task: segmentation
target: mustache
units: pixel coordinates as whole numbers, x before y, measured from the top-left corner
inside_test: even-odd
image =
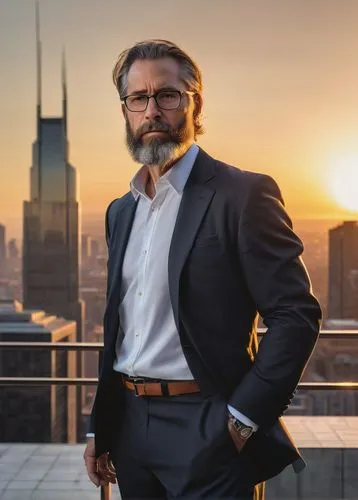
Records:
[[[137,138],[141,137],[145,133],[158,131],[171,133],[172,132],[172,128],[167,124],[162,122],[157,122],[153,123],[146,123],[144,124],[137,130],[136,135]]]

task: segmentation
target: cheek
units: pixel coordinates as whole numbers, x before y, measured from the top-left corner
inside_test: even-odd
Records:
[[[187,114],[186,110],[184,109],[179,109],[165,115],[163,115],[163,120],[167,123],[172,127],[175,128],[185,120],[186,120]]]
[[[138,116],[134,115],[130,116],[128,116],[127,121],[132,133],[135,133],[138,129],[141,124],[141,121],[140,121]]]

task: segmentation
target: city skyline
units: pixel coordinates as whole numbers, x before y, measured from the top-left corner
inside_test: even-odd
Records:
[[[61,87],[58,83],[62,49],[66,47],[70,106],[69,117],[70,156],[81,175],[81,196],[84,214],[101,215],[110,201],[126,192],[130,179],[138,168],[129,157],[124,144],[124,129],[118,97],[111,81],[111,70],[119,52],[137,40],[152,37],[170,38],[189,52],[200,65],[204,79],[204,109],[206,133],[198,143],[216,157],[248,170],[260,171],[271,175],[279,182],[290,214],[295,218],[315,218],[348,219],[357,217],[358,210],[345,210],[342,205],[342,191],[334,194],[332,183],[337,171],[343,169],[356,157],[358,171],[358,96],[356,91],[358,80],[358,36],[355,28],[358,17],[358,3],[346,0],[342,9],[332,0],[293,2],[271,1],[269,6],[262,1],[222,2],[205,9],[206,18],[199,19],[205,2],[200,1],[194,6],[185,1],[148,10],[138,19],[138,8],[112,0],[103,1],[101,9],[96,2],[78,0],[75,4],[64,0],[60,2],[40,2],[44,48],[44,109],[46,115],[58,114],[58,104]],[[7,97],[0,119],[2,166],[7,182],[0,185],[0,222],[6,225],[9,237],[19,233],[22,200],[26,199],[29,187],[28,169],[31,163],[29,146],[37,132],[34,105],[36,98],[36,72],[33,65],[36,56],[34,2],[19,0],[3,0],[0,9],[0,45],[6,49],[0,52],[0,63],[8,77],[0,82],[0,92]],[[212,43],[212,31],[219,34],[220,44]],[[346,188],[354,184],[347,173]],[[181,15],[185,23],[172,23]]]

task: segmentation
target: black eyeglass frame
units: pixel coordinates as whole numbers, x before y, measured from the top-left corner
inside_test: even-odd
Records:
[[[129,112],[143,112],[147,109],[150,98],[154,98],[157,106],[159,109],[168,110],[166,111],[178,109],[180,107],[182,100],[183,94],[190,95],[195,95],[198,93],[193,91],[183,90],[183,91],[175,89],[163,89],[149,95],[143,94],[132,94],[119,98],[125,105]],[[179,94],[179,102],[177,106],[173,108],[164,108],[160,106],[157,100],[157,96],[161,93],[165,93],[166,92],[171,92]],[[146,97],[147,101],[144,109],[140,110],[133,110],[128,107],[127,102],[128,97],[135,97],[137,96]]]

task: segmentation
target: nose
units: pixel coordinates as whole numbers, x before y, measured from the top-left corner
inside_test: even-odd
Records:
[[[161,117],[161,111],[157,104],[155,99],[153,98],[155,97],[150,97],[148,103],[145,113],[145,118],[149,120],[152,120]]]

